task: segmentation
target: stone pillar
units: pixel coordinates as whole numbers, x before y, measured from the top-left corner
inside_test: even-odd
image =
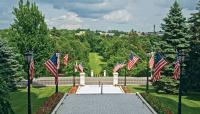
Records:
[[[91,70],[91,77],[95,76],[94,75],[93,70]]]
[[[81,73],[80,74],[80,85],[85,85],[85,73],[83,72]]]
[[[104,77],[106,77],[106,70],[104,70]]]
[[[113,85],[118,85],[118,72],[114,72],[116,73],[113,73]]]

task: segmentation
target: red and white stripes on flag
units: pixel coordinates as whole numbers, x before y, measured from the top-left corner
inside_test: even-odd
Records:
[[[113,73],[117,72],[119,70],[125,66],[127,65],[125,64],[117,64],[113,69]]]
[[[155,66],[154,71],[154,73],[152,77],[152,81],[156,81],[160,79],[161,73],[161,71],[166,64],[167,66],[167,63],[169,62],[165,61],[162,57],[157,63]]]
[[[58,77],[57,64],[58,59],[56,54],[54,54],[50,59],[45,62],[45,66],[48,71],[55,77],[55,84],[58,84]]]
[[[149,68],[152,69],[154,65],[154,55],[155,54],[151,53],[151,57],[149,61]]]
[[[34,69],[35,69],[34,66],[34,61],[32,57],[30,64],[29,69],[30,80],[33,80],[34,74],[35,74]]]
[[[64,65],[67,65],[68,63],[68,55],[67,53],[64,57]]]
[[[139,59],[139,57],[133,55],[133,53],[131,53],[130,58],[127,65],[127,69],[129,70],[133,69],[132,68]]]
[[[179,77],[180,75],[180,60],[178,58],[175,64],[173,75],[173,77],[176,81]]]

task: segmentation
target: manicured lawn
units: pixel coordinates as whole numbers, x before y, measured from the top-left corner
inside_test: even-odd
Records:
[[[92,70],[93,70],[94,74],[100,74],[102,70],[103,70],[101,65],[106,64],[105,62],[102,62],[102,58],[103,60],[102,56],[99,56],[98,53],[90,53],[89,56],[89,65]]]
[[[43,102],[50,96],[55,92],[55,87],[50,87],[34,88],[35,87],[31,88],[31,95],[32,109],[32,113],[35,114],[37,110],[41,105],[42,107]],[[10,101],[13,109],[16,114],[27,114],[27,89],[19,89],[16,91],[11,93],[10,96],[11,100]],[[59,92],[65,93],[69,91],[70,87],[59,87]]]
[[[182,113],[185,114],[199,114],[200,112],[200,93],[194,93],[192,94],[188,94],[184,96],[182,96]],[[154,87],[150,86],[150,94],[152,94],[152,95],[157,97],[162,103],[170,108],[174,113],[175,114],[177,114],[178,99],[178,95],[161,94],[156,93],[153,88]],[[145,92],[145,87],[147,86],[128,86],[129,89],[133,92],[141,92],[139,93]]]

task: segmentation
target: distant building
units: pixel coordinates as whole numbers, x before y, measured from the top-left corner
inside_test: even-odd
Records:
[[[99,32],[100,36],[114,36],[116,34],[112,33],[104,32]]]
[[[77,33],[74,34],[77,36],[84,36],[86,33],[86,31],[80,31]]]

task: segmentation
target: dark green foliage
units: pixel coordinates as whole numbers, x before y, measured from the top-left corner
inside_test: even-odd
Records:
[[[13,45],[16,46],[22,56],[23,56],[26,50],[31,51],[33,51],[34,55],[36,73],[36,77],[37,76],[45,71],[44,68],[44,63],[49,57],[53,52],[53,43],[51,39],[49,37],[47,26],[44,20],[44,16],[42,14],[38,9],[38,8],[35,3],[31,3],[28,1],[25,3],[23,3],[23,0],[20,0],[18,8],[14,8],[14,9],[13,13],[15,17],[14,22],[11,26],[11,42],[13,42]],[[20,58],[23,59],[19,61],[24,62],[23,57]]]
[[[153,82],[153,85],[157,93],[158,92],[164,92],[168,94],[177,94],[178,92],[179,82],[174,80],[170,77],[162,77],[159,81]]]
[[[190,25],[190,31],[191,37],[190,48],[189,57],[187,63],[186,72],[188,77],[187,78],[187,83],[188,89],[192,90],[196,90],[200,91],[200,60],[200,0],[197,7],[197,13],[193,13],[191,18],[189,19]]]
[[[165,70],[164,75],[168,76],[172,76],[173,70],[173,65],[176,60],[176,48],[177,50],[184,49],[186,53],[187,52],[189,47],[188,36],[188,29],[186,24],[186,20],[184,16],[182,14],[182,10],[180,6],[177,1],[175,1],[168,13],[167,17],[164,18],[164,22],[161,26],[164,32],[163,41],[161,42],[160,43],[161,52],[163,53],[166,59],[170,64],[168,66]]]
[[[3,114],[13,114],[13,112],[10,105],[9,100],[9,92],[15,90],[16,88],[16,84],[17,78],[18,78],[20,74],[19,70],[21,66],[16,60],[17,54],[14,54],[13,50],[12,52],[12,48],[8,47],[8,43],[0,38],[0,113]]]
[[[16,88],[16,81],[19,79],[17,79],[22,73],[23,72],[19,70],[22,70],[22,68],[18,61],[16,60],[19,55],[15,52],[14,52],[12,48],[8,47],[8,43],[5,41],[1,39],[0,40],[0,70],[1,68],[0,72],[0,76],[7,84],[7,88],[8,86],[9,90],[15,90]]]
[[[170,111],[169,107],[168,107],[161,102],[158,98],[150,94],[146,93],[142,93],[142,95],[147,102],[151,105],[158,114],[170,114],[173,112],[171,111]]]
[[[154,83],[155,88],[156,86],[157,91],[163,91],[167,93],[177,93],[177,89],[178,89],[177,85],[177,81],[175,81],[172,79],[174,67],[174,63],[176,62],[177,52],[177,50],[182,50],[186,53],[188,52],[189,48],[189,40],[188,29],[186,23],[186,19],[182,14],[182,10],[180,6],[176,0],[173,5],[171,7],[167,16],[167,17],[164,18],[164,22],[161,26],[164,32],[164,35],[161,42],[155,43],[158,48],[157,49],[162,53],[164,57],[168,62],[169,63],[164,69],[162,74],[165,76],[169,76],[171,78],[164,78],[164,77],[159,81]]]
[[[3,114],[14,114],[14,113],[9,102],[9,88],[7,86],[6,80],[5,82],[4,80],[1,76],[0,78],[0,83],[1,81],[0,86],[0,113]]]

